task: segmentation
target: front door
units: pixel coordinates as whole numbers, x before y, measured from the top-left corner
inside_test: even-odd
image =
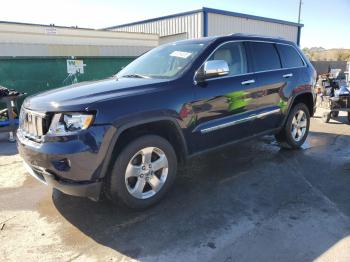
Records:
[[[220,46],[207,60],[222,60],[226,61],[229,67],[229,74],[225,76],[208,79],[202,84],[196,86],[196,102],[192,103],[193,110],[196,116],[196,120],[192,132],[192,141],[195,151],[200,151],[225,144],[235,140],[238,140],[251,134],[250,123],[253,119],[251,108],[251,103],[255,100],[251,96],[252,89],[254,88],[254,83],[247,82],[248,65],[246,57],[246,51],[244,43],[240,42],[229,42]]]

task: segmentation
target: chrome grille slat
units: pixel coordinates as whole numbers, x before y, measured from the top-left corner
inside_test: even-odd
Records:
[[[31,140],[38,141],[40,141],[45,133],[45,128],[44,126],[46,122],[45,118],[45,114],[38,112],[33,112],[33,111],[23,108],[21,109],[20,120],[20,128],[24,136]]]

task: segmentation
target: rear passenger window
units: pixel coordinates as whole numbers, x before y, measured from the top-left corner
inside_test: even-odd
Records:
[[[280,54],[283,68],[287,68],[300,67],[304,66],[304,63],[300,56],[294,47],[287,45],[285,45],[277,44],[277,48]]]
[[[229,75],[232,76],[247,73],[247,63],[246,58],[245,49],[242,43],[236,42],[231,42],[224,44],[217,49],[209,58],[208,60],[222,60],[226,61],[229,67]]]
[[[250,49],[252,54],[252,60],[253,67],[255,72],[270,70],[279,69],[281,68],[281,64],[280,59],[275,46],[273,43],[257,42],[249,42]]]

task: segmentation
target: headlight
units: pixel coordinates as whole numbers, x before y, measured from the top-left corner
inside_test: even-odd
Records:
[[[83,130],[87,129],[92,123],[93,121],[93,115],[91,114],[79,113],[57,113],[59,114],[55,114],[53,118],[48,132],[49,134],[58,135],[63,135]]]

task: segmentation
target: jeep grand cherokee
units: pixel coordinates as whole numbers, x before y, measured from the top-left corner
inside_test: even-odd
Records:
[[[81,83],[46,92],[27,98],[22,107],[20,117],[20,127],[17,133],[19,151],[29,172],[39,180],[67,194],[88,197],[97,201],[102,193],[113,200],[121,202],[132,208],[143,208],[152,205],[164,196],[174,181],[178,165],[195,155],[243,140],[272,133],[282,145],[297,149],[303,144],[308,134],[310,119],[314,112],[315,98],[313,91],[316,71],[294,43],[280,39],[240,35],[233,35],[181,41],[160,46],[146,53],[131,63],[112,78],[100,81]]]

